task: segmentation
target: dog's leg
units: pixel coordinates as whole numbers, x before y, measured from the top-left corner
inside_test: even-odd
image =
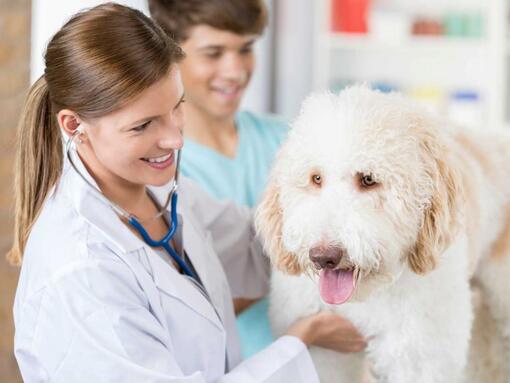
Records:
[[[443,383],[462,382],[463,374],[466,363],[469,340],[469,325],[465,324],[466,319],[455,321],[461,328],[466,328],[465,332],[448,325],[441,329],[428,326],[424,328],[420,326],[424,323],[408,323],[402,326],[401,330],[386,334],[387,338],[374,348],[374,352],[369,354],[374,358],[374,375],[378,383],[405,383],[409,382],[432,383]],[[471,316],[470,312],[466,312],[467,319]],[[416,333],[426,334],[425,338]],[[452,333],[448,334],[449,329]]]
[[[423,383],[456,383],[461,382],[467,359],[472,318],[472,312],[470,287],[466,275],[454,266],[445,265],[446,260],[440,269],[425,276],[419,276],[408,274],[402,278],[392,291],[388,291],[387,298],[380,301],[374,309],[380,315],[374,316],[384,323],[384,327],[371,340],[367,351],[378,383],[402,383],[416,382]]]
[[[482,287],[484,303],[488,305],[497,327],[498,332],[497,336],[502,342],[503,351],[493,363],[502,367],[504,376],[503,381],[510,382],[510,299],[509,301],[510,289],[509,281],[510,273],[510,250],[504,254],[500,254],[496,257],[493,256],[483,260],[477,274],[477,278],[480,282]]]

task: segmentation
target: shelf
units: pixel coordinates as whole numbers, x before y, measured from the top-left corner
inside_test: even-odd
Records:
[[[446,37],[424,36],[412,36],[404,37],[398,41],[392,41],[377,39],[369,35],[363,34],[332,33],[323,35],[323,43],[331,49],[340,50],[344,50],[367,51],[367,52],[378,51],[402,52],[402,53],[419,51],[444,53],[449,54],[463,54],[470,55],[487,53],[488,49],[488,44],[485,39],[477,38],[462,38]]]
[[[453,0],[426,0],[413,8],[409,0],[386,0],[380,6],[412,16],[420,12],[410,12],[421,7],[428,9],[425,13],[436,15],[451,11],[451,5],[458,12],[471,12],[475,8],[484,15],[484,35],[475,37],[435,36],[418,36],[409,34],[406,25],[389,24],[386,28],[381,28],[381,24],[368,24],[373,32],[366,34],[341,33],[331,31],[331,0],[314,1],[316,18],[314,38],[315,44],[313,58],[313,85],[315,89],[326,89],[331,82],[340,79],[368,81],[380,81],[397,84],[404,88],[425,87],[429,85],[443,89],[478,89],[483,96],[483,114],[488,125],[499,126],[505,123],[510,125],[510,31],[508,19],[509,4],[508,0],[481,1],[469,0],[470,4]]]

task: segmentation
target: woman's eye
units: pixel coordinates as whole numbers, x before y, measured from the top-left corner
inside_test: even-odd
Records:
[[[373,175],[369,174],[367,175],[363,175],[361,178],[360,183],[362,187],[368,187],[373,186],[377,183],[374,178]]]
[[[151,120],[150,120],[140,125],[135,127],[130,130],[137,132],[141,132],[145,130],[151,122]]]

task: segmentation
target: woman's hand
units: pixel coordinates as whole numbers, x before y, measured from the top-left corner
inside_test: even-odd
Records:
[[[343,353],[351,353],[363,351],[367,347],[367,342],[350,321],[334,313],[324,311],[305,318],[300,319],[290,326],[286,334],[298,337],[308,346],[317,346]]]

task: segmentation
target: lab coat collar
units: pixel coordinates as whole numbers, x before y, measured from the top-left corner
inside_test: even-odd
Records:
[[[88,185],[72,167],[67,157],[65,158],[63,175],[66,191],[78,213],[92,226],[100,230],[103,234],[120,252],[125,253],[131,252],[139,250],[147,245],[130,231],[128,227],[120,222],[120,218],[114,210],[108,200],[102,195]],[[81,160],[75,150],[71,149],[71,153],[74,163],[82,175],[99,191],[99,188],[93,177],[89,173]],[[158,203],[162,206],[167,201],[161,199],[164,190],[153,193]]]

